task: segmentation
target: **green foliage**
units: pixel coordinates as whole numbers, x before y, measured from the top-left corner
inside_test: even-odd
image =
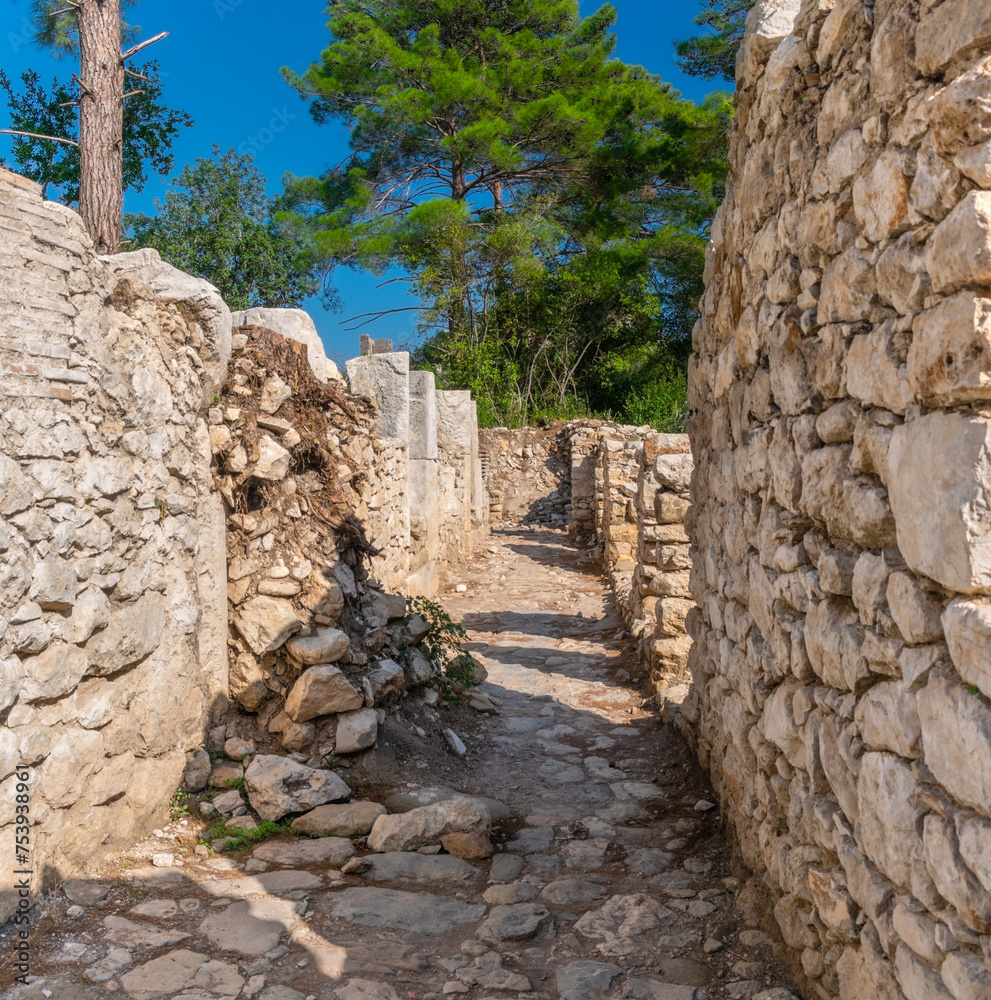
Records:
[[[291,818],[288,817],[278,822],[262,821],[253,829],[230,828],[222,821],[214,824],[206,830],[200,842],[209,845],[216,840],[226,839],[231,842],[226,845],[224,850],[241,850],[249,846],[263,841],[275,836],[287,833],[296,834],[291,828]]]
[[[143,92],[127,99],[124,106],[123,123],[123,190],[143,191],[150,172],[163,177],[171,171],[174,163],[171,147],[180,127],[190,127],[194,122],[187,113],[169,108],[163,102],[157,62],[152,61],[138,68],[150,80],[141,84]],[[78,140],[77,89],[75,84],[54,78],[50,92],[42,85],[39,74],[28,69],[20,75],[21,89],[16,89],[8,76],[0,69],[0,87],[6,96],[11,128],[55,137]],[[19,172],[40,184],[46,197],[57,197],[69,205],[78,201],[80,174],[79,150],[76,146],[25,137],[12,137],[12,166]]]
[[[57,58],[69,54],[77,54],[79,49],[77,16],[74,9],[77,4],[60,0],[31,0],[31,19],[35,32],[35,42],[40,48],[47,49]],[[140,29],[121,20],[121,44],[125,45],[135,40]],[[130,8],[137,5],[140,0],[120,0],[120,8],[122,15]]]
[[[422,302],[419,330],[425,339],[416,362],[435,371],[442,387],[474,390],[483,424],[524,424],[543,417],[593,413],[605,395],[617,415],[627,406],[617,387],[633,392],[640,374],[681,352],[695,320],[708,228],[722,194],[731,106],[726,95],[715,95],[699,106],[684,100],[657,77],[613,58],[615,10],[608,4],[584,20],[572,0],[339,0],[331,5],[331,44],[303,76],[284,71],[319,123],[341,120],[350,128],[352,156],[320,178],[289,178],[279,217],[293,222],[325,284],[337,266],[406,269]],[[633,405],[672,420],[666,395],[643,388]],[[616,369],[628,374],[605,385],[596,376]]]
[[[711,80],[720,77],[732,83],[735,79],[735,67],[736,55],[743,38],[746,16],[757,0],[700,0],[703,10],[694,20],[699,26],[712,29],[711,33],[705,33],[677,42],[676,50],[679,57],[678,64],[685,73]]]
[[[430,624],[430,629],[423,641],[423,646],[434,667],[436,681],[444,701],[457,701],[458,693],[472,686],[477,662],[471,654],[462,648],[468,637],[466,630],[452,619],[440,603],[421,596],[407,598],[407,623],[414,614]]]
[[[215,284],[233,311],[259,306],[297,306],[317,289],[310,266],[293,233],[272,218],[273,202],[265,193],[265,180],[250,155],[238,155],[232,148],[222,155],[215,145],[213,158],[199,158],[194,165],[187,165],[166,194],[164,203],[156,199],[157,215],[129,214],[125,220],[133,249],[150,246],[158,250],[163,258],[180,269],[204,278]]]
[[[175,821],[189,815],[189,804],[190,796],[180,788],[173,795],[170,801],[170,817],[172,821]]]

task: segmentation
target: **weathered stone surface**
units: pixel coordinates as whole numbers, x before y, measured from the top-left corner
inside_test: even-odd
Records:
[[[243,604],[233,616],[234,625],[254,652],[259,655],[276,649],[283,645],[290,636],[301,629],[303,625],[289,601],[265,596],[258,596]]]
[[[387,889],[365,888],[350,888],[335,896],[330,910],[335,918],[364,926],[393,928],[409,932],[419,937],[439,936],[461,925],[478,923],[486,913],[485,905],[466,903],[427,893],[411,893]]]
[[[499,905],[492,907],[485,921],[477,928],[476,935],[483,941],[493,945],[503,941],[521,941],[534,938],[547,928],[553,926],[553,917],[548,909],[538,904],[530,903],[519,903],[510,905]]]
[[[367,835],[378,817],[386,813],[385,807],[375,802],[358,802],[354,803],[321,805],[292,821],[292,828],[301,833],[316,837],[340,837],[353,838]]]
[[[556,972],[556,986],[559,993],[568,1000],[590,1000],[607,994],[614,979],[624,971],[619,966],[588,960],[579,960],[570,963]]]
[[[940,301],[937,306],[920,314],[913,323],[914,336],[908,355],[908,377],[920,400],[930,406],[947,406],[991,399],[991,300],[965,292]]]
[[[991,706],[978,694],[972,694],[950,671],[936,668],[930,675],[929,683],[917,695],[926,764],[940,783],[960,801],[975,808],[985,815],[991,816]]]
[[[968,285],[986,285],[991,279],[991,192],[971,191],[936,229],[927,244],[926,264],[935,292],[951,292]]]
[[[294,685],[286,701],[285,712],[294,722],[305,722],[318,717],[358,709],[364,702],[364,696],[358,692],[339,668],[326,664],[312,667],[304,671]]]
[[[489,834],[491,819],[488,810],[479,800],[468,798],[456,798],[413,809],[399,815],[383,815],[376,820],[368,839],[369,849],[379,852],[408,850],[438,842],[443,835],[455,832],[478,833]]]
[[[275,864],[293,867],[310,864],[325,864],[331,868],[339,868],[356,853],[350,840],[337,836],[331,836],[308,841],[298,840],[291,843],[279,842],[269,842],[256,847],[252,856],[257,859]]]
[[[942,616],[943,629],[954,666],[965,682],[979,688],[985,696],[991,696],[991,661],[988,654],[991,649],[991,602],[987,602],[958,598],[948,605]]]
[[[982,418],[954,412],[932,413],[909,421],[894,429],[888,453],[888,488],[896,525],[898,546],[910,567],[917,573],[924,575],[951,589],[966,593],[991,592],[991,517],[985,514],[988,453],[988,422]],[[945,455],[954,455],[953,463],[942,461]],[[928,471],[924,479],[919,476],[920,468]]]
[[[335,749],[337,753],[354,753],[374,746],[377,738],[378,723],[376,712],[373,708],[365,708],[355,711],[345,712],[338,716]]]
[[[329,771],[312,769],[291,759],[269,755],[257,755],[244,773],[245,787],[250,804],[262,819],[274,821],[290,813],[303,812],[323,804],[347,798],[351,791],[337,775]]]
[[[594,942],[596,950],[607,956],[629,956],[643,952],[648,949],[660,930],[676,922],[675,914],[652,897],[645,895],[612,896],[601,908],[589,911],[575,923],[575,931]],[[697,936],[690,932],[688,936],[689,940]]]
[[[974,3],[967,0],[949,0],[921,20],[915,42],[915,55],[916,63],[921,72],[929,76],[934,76],[942,72],[954,61],[979,51],[991,41],[991,14],[979,3]]]
[[[494,848],[488,836],[483,833],[454,832],[444,835],[441,839],[441,843],[445,851],[454,856],[462,859],[477,860],[491,857],[494,852]]]
[[[74,646],[59,644],[50,647],[39,655],[27,658],[24,662],[25,676],[20,689],[21,698],[27,703],[60,698],[74,689],[89,669],[89,659],[86,652]]]
[[[235,902],[203,920],[199,926],[200,933],[209,940],[214,947],[222,951],[232,951],[249,957],[261,955],[278,945],[282,934],[292,929],[298,920],[297,913],[297,904],[290,901],[271,899],[253,899]]]
[[[387,852],[368,856],[367,860],[371,863],[370,877],[376,881],[411,881],[424,883],[463,882],[472,880],[480,874],[479,870],[462,859],[449,855],[424,855],[414,852]]]
[[[346,656],[350,647],[350,639],[346,633],[338,629],[330,628],[318,628],[309,636],[295,636],[286,642],[286,648],[290,655],[306,666],[313,665],[335,663]]]

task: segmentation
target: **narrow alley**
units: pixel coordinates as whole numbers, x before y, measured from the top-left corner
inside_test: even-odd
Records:
[[[579,564],[578,553],[559,530],[506,527],[494,530],[462,586],[440,596],[445,608],[470,631],[470,648],[489,676],[469,694],[469,705],[441,713],[465,746],[464,756],[445,747],[434,765],[416,755],[415,724],[400,707],[381,742],[400,756],[405,784],[355,792],[397,814],[437,802],[480,796],[491,817],[495,855],[467,860],[430,843],[418,849],[371,852],[357,828],[314,840],[282,835],[244,850],[203,857],[179,820],[90,879],[72,882],[48,901],[46,916],[31,942],[33,983],[9,988],[7,1000],[84,1000],[126,995],[130,1000],[252,998],[260,1000],[432,1000],[443,996],[661,1000],[718,1000],[725,997],[789,1000],[763,931],[745,918],[756,911],[741,895],[704,779],[676,730],[661,723],[639,690],[622,622],[596,569]],[[175,865],[155,868],[151,858],[166,849],[175,851]],[[12,929],[0,945],[9,957]]]

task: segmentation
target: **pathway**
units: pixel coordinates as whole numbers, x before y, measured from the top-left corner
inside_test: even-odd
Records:
[[[582,566],[561,532],[516,530],[495,533],[466,580],[467,592],[442,597],[446,608],[471,631],[471,649],[489,671],[473,702],[483,712],[451,716],[468,753],[442,770],[444,785],[488,800],[497,850],[491,859],[463,860],[429,845],[422,852],[359,853],[345,868],[367,870],[346,875],[337,870],[353,850],[345,838],[267,841],[252,852],[209,858],[188,852],[180,868],[141,867],[70,886],[32,946],[37,983],[8,990],[8,1000],[94,1000],[112,997],[133,1000],[256,998],[260,1000],[430,1000],[441,997],[684,1000],[755,997],[788,1000],[762,932],[741,922],[727,851],[703,780],[679,736],[643,707],[624,641],[623,625],[595,571]],[[384,800],[393,812],[451,796],[433,773],[410,767],[406,786]],[[9,926],[0,951],[11,952]]]

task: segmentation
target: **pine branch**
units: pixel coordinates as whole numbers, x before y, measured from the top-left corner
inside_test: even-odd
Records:
[[[133,46],[121,54],[121,60],[124,61],[131,58],[145,48],[163,39],[169,35],[169,31],[165,31],[134,46]]]

